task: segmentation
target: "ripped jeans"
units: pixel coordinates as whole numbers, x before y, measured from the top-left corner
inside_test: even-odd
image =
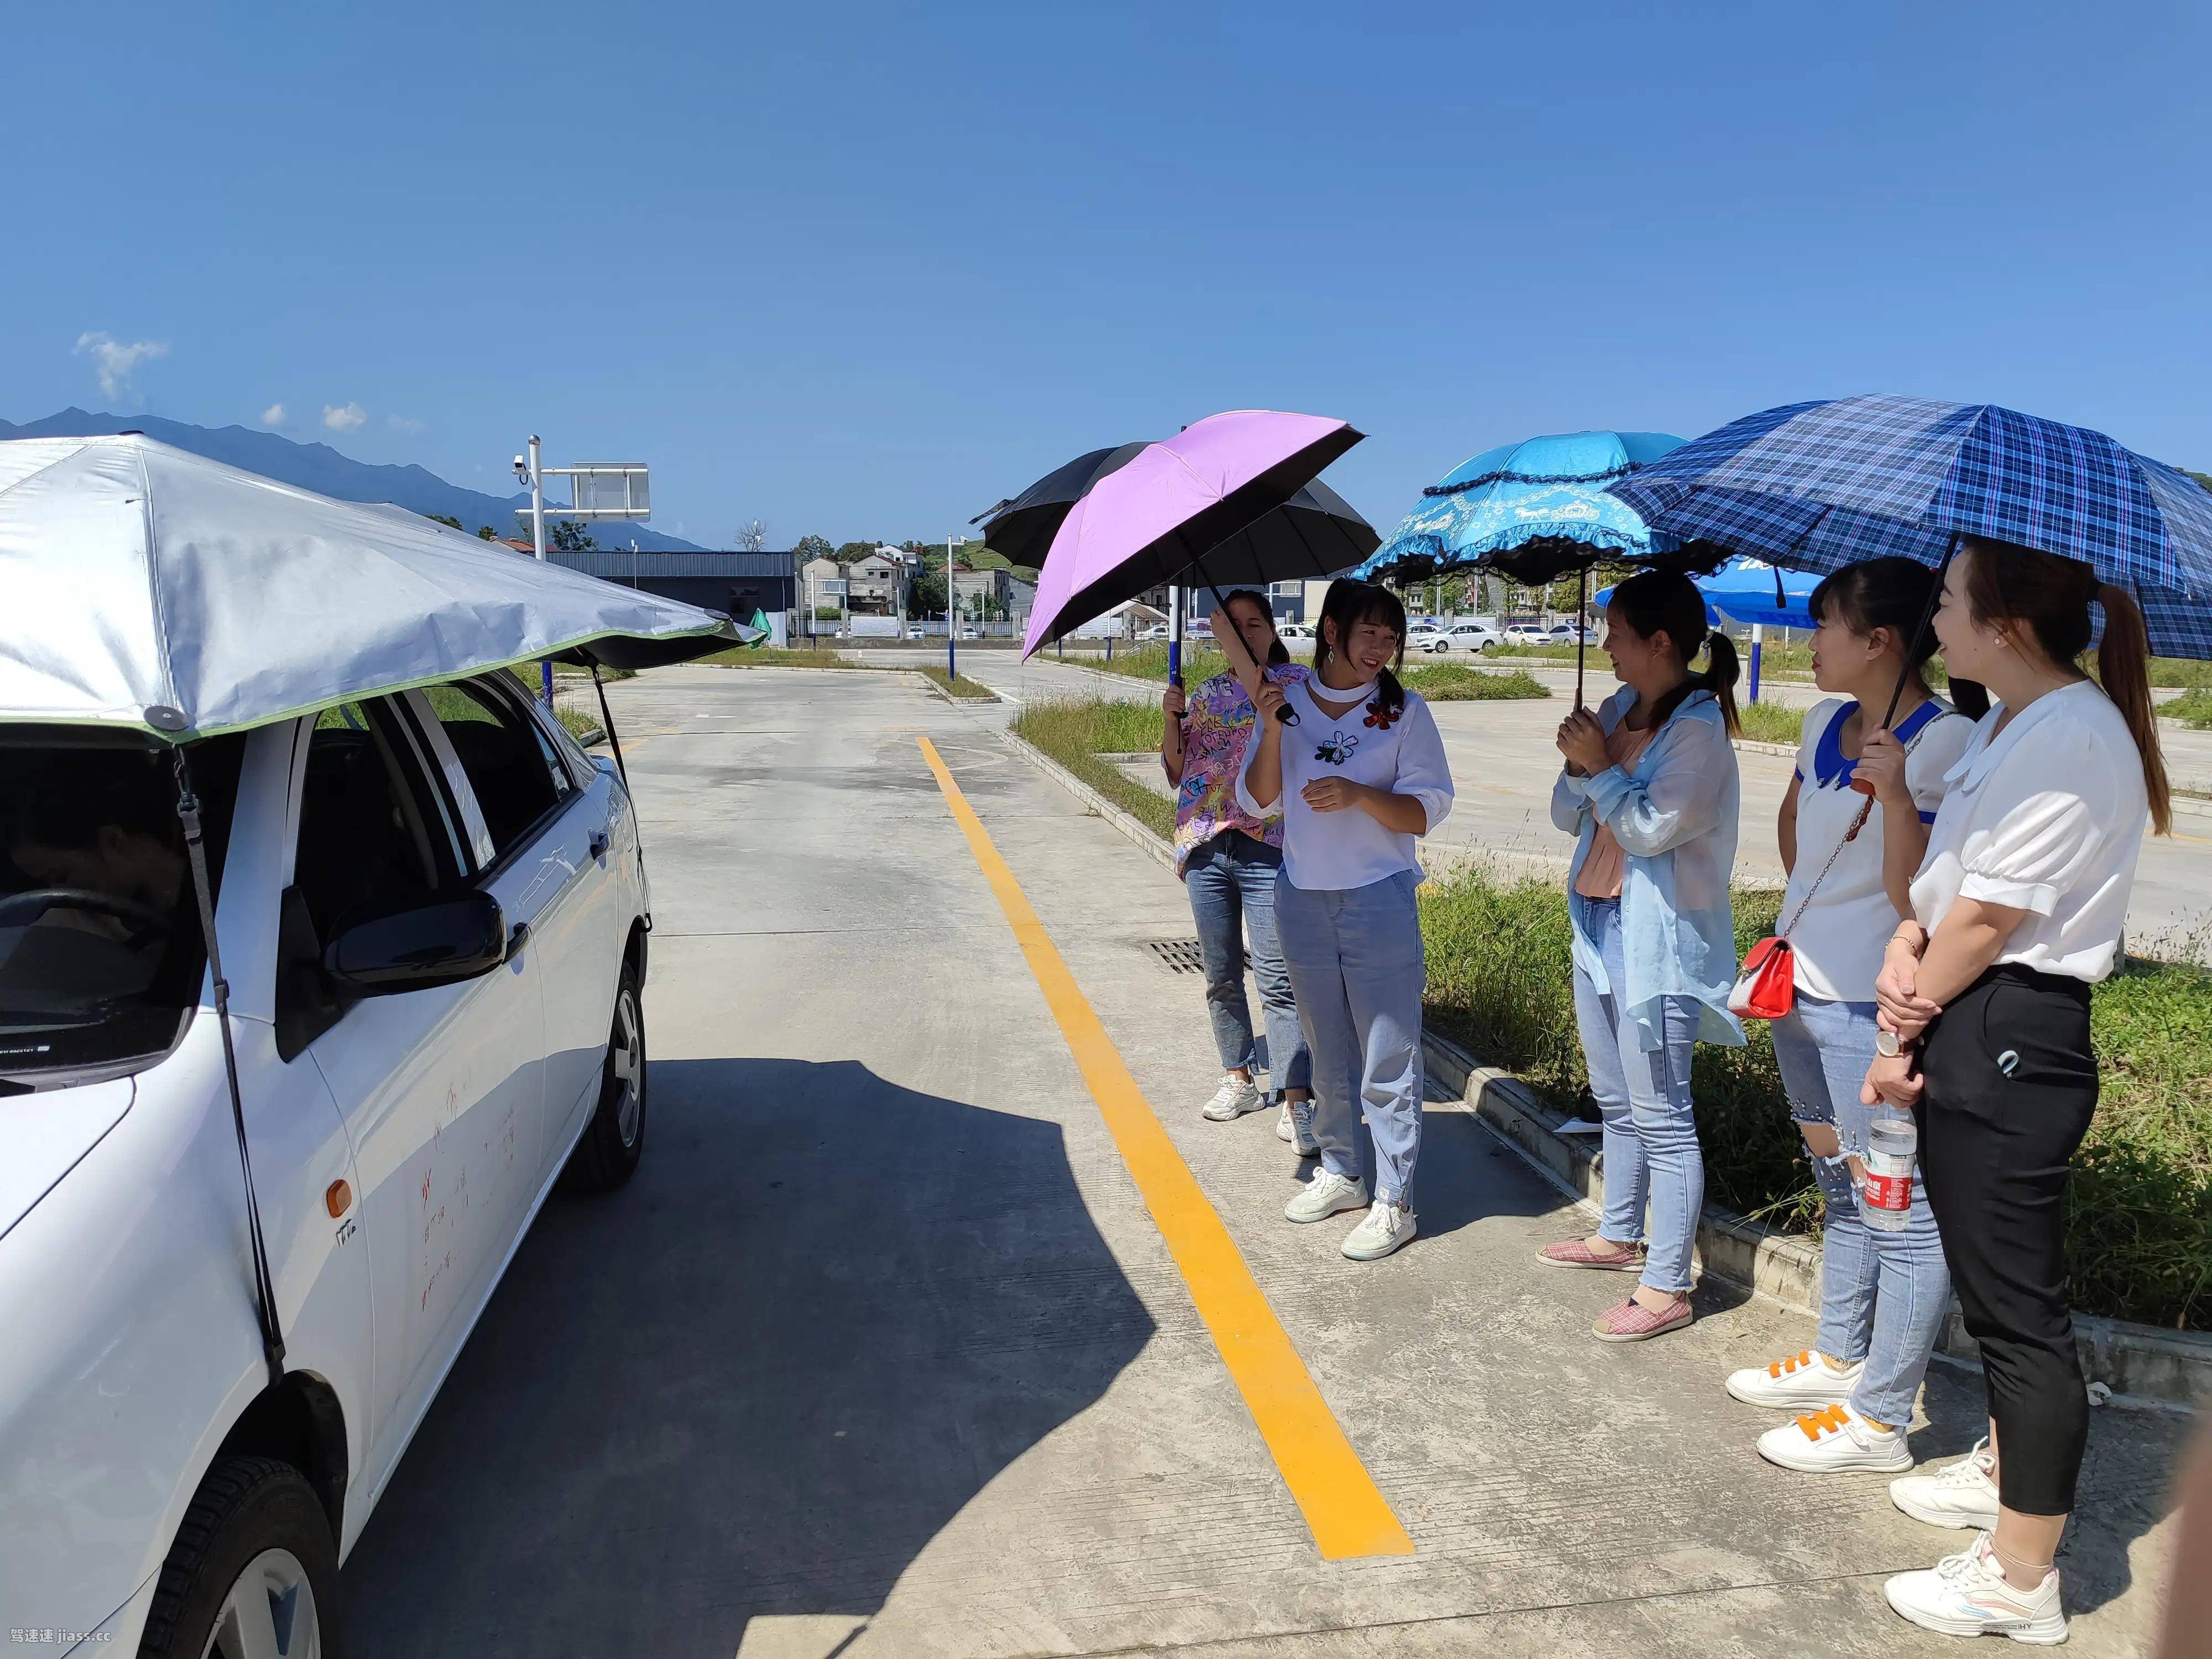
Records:
[[[1837,1158],[1809,1157],[1825,1201],[1819,1350],[1839,1363],[1866,1362],[1850,1405],[1861,1416],[1893,1426],[1909,1425],[1923,1376],[1950,1303],[1951,1282],[1934,1218],[1917,1170],[1907,1225],[1901,1232],[1868,1228],[1862,1218],[1846,1158],[1864,1152],[1875,1109],[1860,1103],[1859,1091],[1875,1054],[1876,1005],[1812,999],[1799,993],[1791,1012],[1771,1025],[1774,1050],[1794,1121],[1834,1127],[1839,1144]]]

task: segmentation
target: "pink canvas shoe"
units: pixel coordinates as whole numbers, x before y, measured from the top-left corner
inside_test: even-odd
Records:
[[[1645,1251],[1642,1244],[1632,1245],[1614,1255],[1604,1255],[1593,1249],[1589,1239],[1573,1239],[1547,1245],[1538,1252],[1538,1260],[1545,1265],[1558,1267],[1640,1272],[1644,1265]]]
[[[1693,1316],[1687,1297],[1677,1298],[1668,1310],[1655,1313],[1631,1297],[1602,1316],[1593,1327],[1594,1334],[1601,1341],[1619,1343],[1644,1340],[1692,1322]]]

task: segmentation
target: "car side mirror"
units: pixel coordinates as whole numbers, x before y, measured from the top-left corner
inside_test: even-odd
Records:
[[[508,943],[501,908],[489,894],[474,891],[438,896],[402,906],[348,915],[324,954],[324,968],[339,985],[360,996],[384,995],[452,984],[488,974],[507,961]]]

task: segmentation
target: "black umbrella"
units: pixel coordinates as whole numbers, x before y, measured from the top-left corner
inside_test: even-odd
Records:
[[[1140,441],[1092,451],[1055,469],[1016,496],[1001,501],[969,522],[985,526],[985,543],[1012,564],[1040,568],[1060,526],[1075,502],[1099,480],[1117,470],[1149,445]]]

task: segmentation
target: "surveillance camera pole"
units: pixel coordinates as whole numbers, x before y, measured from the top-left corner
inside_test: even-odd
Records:
[[[539,436],[532,434],[528,441],[528,468],[531,492],[535,557],[542,563],[547,557],[544,526],[544,495]],[[550,659],[541,663],[543,702],[549,712],[553,708],[553,678]]]

